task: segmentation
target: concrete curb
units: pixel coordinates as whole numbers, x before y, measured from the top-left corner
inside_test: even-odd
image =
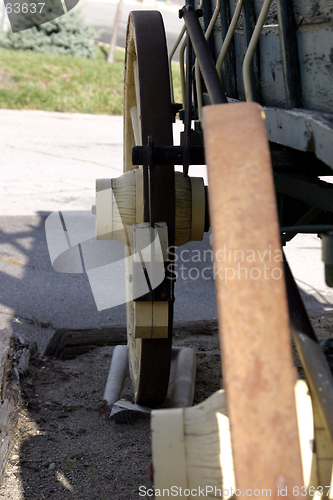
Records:
[[[128,357],[127,346],[119,345],[115,347],[112,357],[110,368],[106,385],[103,399],[107,401],[109,407],[112,405],[119,399],[123,384],[126,377],[126,373],[128,372]]]
[[[194,349],[190,348],[178,348],[174,347],[172,350],[172,355],[168,395],[171,403],[171,407],[181,407],[192,406],[195,386],[196,364],[196,357]],[[113,353],[109,372],[103,399],[107,401],[108,406],[110,407],[119,400],[121,392],[126,376],[129,372],[127,346],[117,345]],[[132,405],[128,403],[126,407],[127,411],[132,406],[132,410],[140,411],[139,405]]]

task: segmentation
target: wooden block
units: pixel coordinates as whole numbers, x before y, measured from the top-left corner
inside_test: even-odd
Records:
[[[226,487],[230,492],[234,485],[233,465],[231,453],[229,422],[226,413],[226,407],[224,391],[220,390],[215,393],[205,401],[197,406],[183,409],[159,410],[152,412],[152,441],[153,461],[155,474],[154,479],[155,490],[171,489],[173,487],[192,490],[194,496],[186,494],[186,498],[194,499],[198,495],[194,492],[204,488],[205,494],[207,486],[207,498],[220,498],[214,494]]]
[[[96,214],[96,240],[112,240],[112,205],[113,195],[111,187],[111,179],[96,179],[96,205],[97,209]]]
[[[152,412],[152,441],[155,491],[165,489],[171,491],[172,486],[186,488],[193,493],[185,496],[193,500],[198,496],[197,492],[204,491],[206,498],[235,498],[236,487],[230,430],[225,391],[221,390],[216,392],[201,404],[191,407],[182,409],[182,413],[174,410],[157,410]],[[312,472],[316,469],[316,455],[313,443],[314,433],[312,404],[307,385],[304,381],[297,381],[294,390],[298,419],[305,489],[297,488],[294,496],[306,498],[305,491],[309,493],[306,497],[313,498],[318,484],[318,476]],[[244,496],[238,492],[236,496]]]
[[[168,302],[134,302],[135,314],[135,327],[134,332],[135,338],[167,338],[168,334]]]
[[[151,338],[152,333],[153,315],[153,309],[152,302],[134,302],[134,316],[135,320],[134,329],[134,334],[135,338]]]
[[[152,422],[151,426],[153,441],[152,454],[155,473],[154,478],[155,496],[158,489],[162,492],[164,488],[170,488],[173,486],[184,489],[188,487],[186,465],[186,454],[184,436],[184,409],[179,409],[152,411]]]
[[[219,493],[224,491],[226,499],[232,496],[235,489],[235,483],[233,461],[231,450],[231,446],[229,422],[224,391],[221,390],[216,392],[210,397],[202,403],[192,408],[185,408],[184,412],[184,432],[186,443],[186,451],[188,482],[190,489],[208,488],[207,493],[207,498],[218,498],[223,497]]]

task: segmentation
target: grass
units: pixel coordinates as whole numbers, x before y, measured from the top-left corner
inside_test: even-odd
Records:
[[[117,51],[117,62],[110,64],[101,57],[94,59],[86,59],[69,56],[15,50],[3,49],[0,52],[0,66],[3,74],[0,83],[0,108],[19,109],[28,109],[53,111],[91,113],[102,114],[121,114],[123,99],[123,63],[124,53]],[[6,83],[1,85],[2,80]]]
[[[13,109],[23,109],[117,115],[122,115],[123,108],[124,51],[116,50],[115,63],[107,63],[102,49],[98,49],[98,57],[94,59],[85,59],[68,56],[16,50],[0,49],[0,108]],[[176,62],[174,67],[175,98],[180,100],[180,85],[179,70]]]

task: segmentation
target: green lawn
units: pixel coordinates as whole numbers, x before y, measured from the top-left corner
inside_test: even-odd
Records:
[[[4,49],[0,49],[0,108],[15,109],[28,109],[52,111],[91,113],[98,114],[121,115],[123,107],[124,52],[119,49],[116,53],[116,62],[110,64],[106,62],[100,49],[97,59],[85,59],[62,55],[57,55],[26,51]],[[175,64],[175,98],[180,100],[179,81],[179,70]]]

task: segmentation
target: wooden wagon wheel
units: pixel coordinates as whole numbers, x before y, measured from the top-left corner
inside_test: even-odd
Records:
[[[143,166],[132,166],[132,146],[147,144],[148,136],[152,136],[155,145],[172,145],[172,117],[166,42],[162,17],[158,11],[142,11],[130,13],[127,30],[125,73],[124,117],[124,172],[139,168],[137,178],[143,178],[143,189],[137,186],[136,215],[136,222],[149,221],[147,169]],[[127,332],[130,372],[137,403],[156,406],[164,402],[167,393],[171,359],[172,326],[173,316],[173,302],[161,302],[159,307],[164,308],[164,325],[167,329],[167,338],[136,338],[135,329],[139,321],[137,302],[127,301]],[[168,245],[174,245],[175,205],[174,178],[174,168],[156,165],[154,169],[154,209],[156,222],[166,222],[168,227]],[[131,264],[128,262],[126,270],[127,287],[130,287]],[[153,319],[147,327],[150,337],[155,337]],[[128,248],[127,255],[131,254],[134,248]]]

